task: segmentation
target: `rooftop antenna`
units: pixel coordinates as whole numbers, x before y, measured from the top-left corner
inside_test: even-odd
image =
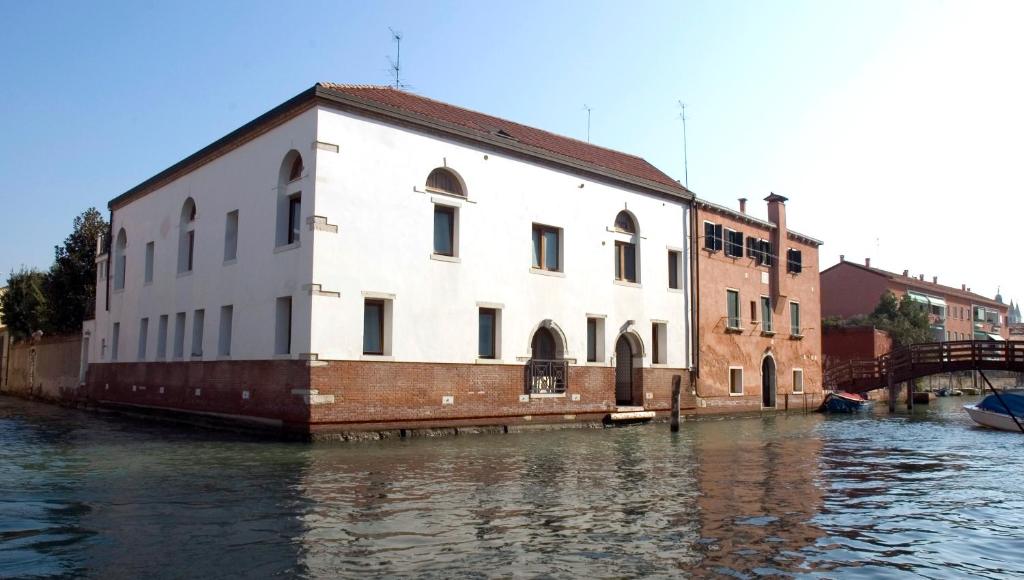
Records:
[[[584,104],[583,108],[587,111],[587,142],[590,143],[591,141],[591,113],[592,109],[588,105]]]
[[[396,58],[393,60],[389,57],[390,68],[394,76],[394,81],[393,86],[397,89],[402,89],[407,87],[401,80],[400,73],[400,49],[402,38],[402,34],[389,27],[389,31],[392,33],[392,38],[396,45]]]
[[[686,118],[685,111],[686,105],[680,100],[676,100],[680,108],[679,118],[682,120],[683,126],[684,154],[684,184],[688,189],[688,164],[687,151],[686,128]]]

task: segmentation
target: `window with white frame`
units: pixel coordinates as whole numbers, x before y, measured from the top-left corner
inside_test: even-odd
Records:
[[[801,394],[804,392],[803,373],[803,369],[793,369],[793,393],[797,394]]]
[[[744,391],[743,386],[743,367],[729,367],[729,375],[730,395],[742,395]]]
[[[727,291],[727,327],[731,329],[739,329],[741,324],[740,303],[739,290],[729,289]]]

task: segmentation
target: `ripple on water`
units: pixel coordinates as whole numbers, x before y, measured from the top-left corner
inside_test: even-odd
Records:
[[[1024,506],[1021,456],[1006,452],[1021,443],[1019,436],[974,428],[956,403],[939,402],[912,415],[829,418],[813,415],[692,421],[673,437],[664,426],[313,446],[268,442],[89,415],[0,397],[0,576],[176,577],[202,575],[225,577],[419,576],[424,577],[714,575],[742,578],[759,576],[894,577],[1024,576],[1024,536],[1017,525]]]

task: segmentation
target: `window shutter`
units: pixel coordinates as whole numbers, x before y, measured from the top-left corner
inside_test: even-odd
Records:
[[[717,224],[714,227],[715,251],[722,250],[723,228],[721,224]]]

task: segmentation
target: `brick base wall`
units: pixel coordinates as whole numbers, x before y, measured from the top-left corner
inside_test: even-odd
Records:
[[[324,433],[353,431],[599,421],[615,410],[615,368],[599,366],[570,366],[565,396],[525,396],[525,369],[523,365],[418,363],[382,361],[323,361],[265,360],[261,361],[234,361],[90,364],[85,385],[67,395],[81,402],[113,406],[133,406],[252,419],[291,431]],[[718,400],[695,397],[688,370],[658,367],[638,369],[633,380],[637,403],[664,416],[670,411],[673,376],[681,376],[681,408],[687,413],[732,413],[760,411],[760,397],[750,396]],[[800,409],[821,403],[817,394],[795,401],[796,395],[781,395],[777,409]]]

